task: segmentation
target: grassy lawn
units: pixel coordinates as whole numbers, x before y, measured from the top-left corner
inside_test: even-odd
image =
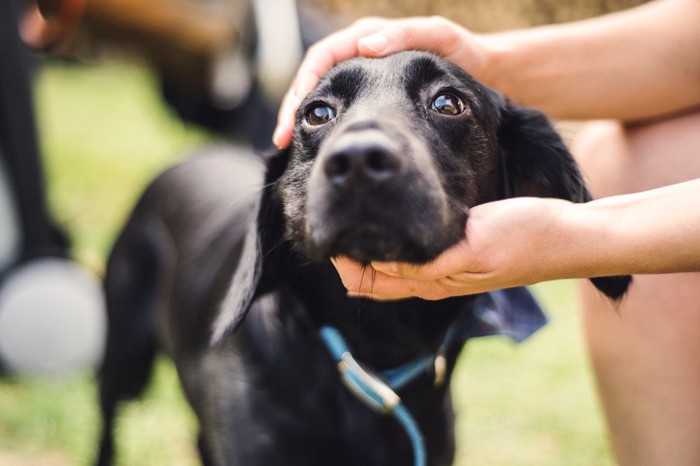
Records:
[[[99,272],[114,236],[144,185],[161,169],[209,138],[206,134],[177,121],[161,104],[151,74],[135,64],[118,63],[89,67],[54,64],[42,70],[37,79],[37,101],[52,211],[73,239],[76,259]],[[579,330],[571,282],[556,282],[535,287],[553,319],[550,325],[529,341],[518,347],[498,337],[472,341],[463,357],[453,386],[458,412],[458,466],[539,466],[612,465]],[[0,379],[0,465],[85,465],[91,462],[99,428],[93,375],[86,373],[50,379]],[[118,425],[119,465],[198,465],[194,445],[196,424],[182,397],[172,365],[162,359],[144,401],[126,406]]]

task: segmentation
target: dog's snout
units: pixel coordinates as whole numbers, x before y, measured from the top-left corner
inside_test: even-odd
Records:
[[[368,140],[370,141],[359,141],[343,145],[330,153],[324,164],[324,172],[329,181],[335,186],[343,188],[355,188],[370,187],[387,181],[395,177],[401,170],[402,163],[395,149],[380,141]]]

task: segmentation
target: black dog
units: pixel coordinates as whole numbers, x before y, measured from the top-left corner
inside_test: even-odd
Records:
[[[559,197],[581,203],[590,198],[573,159],[542,113],[512,105],[452,64],[427,53],[409,52],[378,60],[359,59],[344,63],[328,74],[299,110],[292,149],[267,159],[266,171],[259,160],[223,149],[188,161],[166,172],[147,190],[114,248],[108,266],[106,285],[110,324],[107,353],[101,373],[101,400],[105,426],[100,463],[108,464],[112,455],[111,429],[118,401],[137,395],[146,383],[157,348],[163,348],[175,361],[184,390],[201,423],[200,449],[204,464],[228,465],[383,466],[412,464],[416,453],[399,422],[365,407],[343,386],[334,361],[318,332],[327,325],[341,333],[357,360],[377,371],[403,366],[426,355],[445,354],[447,381],[462,344],[445,338],[454,323],[472,319],[474,296],[434,301],[411,300],[381,303],[349,298],[327,258],[343,254],[364,262],[377,259],[425,262],[463,238],[470,207],[500,198],[524,195]],[[444,384],[435,386],[432,370],[425,370],[397,392],[423,435],[430,465],[451,465],[454,451],[450,400]],[[613,300],[623,296],[631,277],[594,278],[594,284]]]

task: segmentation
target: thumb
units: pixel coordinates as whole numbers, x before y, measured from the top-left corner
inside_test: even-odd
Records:
[[[370,266],[375,270],[389,276],[400,278],[414,278],[422,276],[420,271],[421,265],[408,263],[394,262],[381,262],[373,261]]]

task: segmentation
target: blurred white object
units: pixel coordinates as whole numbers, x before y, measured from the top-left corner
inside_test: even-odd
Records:
[[[257,48],[257,74],[265,98],[276,106],[283,96],[296,72],[304,53],[300,29],[297,5],[295,0],[254,0],[253,4],[258,43]]]
[[[95,368],[101,359],[104,349],[106,330],[106,316],[103,294],[100,280],[82,267],[66,259],[52,258],[42,258],[25,263],[11,273],[0,288],[0,359],[13,373],[50,374]]]

